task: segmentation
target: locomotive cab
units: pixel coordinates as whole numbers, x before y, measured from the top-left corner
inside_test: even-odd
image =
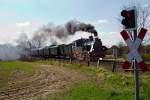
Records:
[[[106,47],[102,45],[101,39],[100,39],[96,37],[93,42],[92,44],[91,42],[91,49],[89,53],[90,55],[90,60],[92,61],[96,61],[100,58],[104,58],[105,56],[105,51],[108,49]]]

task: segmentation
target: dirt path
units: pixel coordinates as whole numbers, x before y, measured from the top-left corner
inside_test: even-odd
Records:
[[[0,100],[30,100],[34,99],[39,96],[53,95],[54,94],[59,92],[65,88],[67,86],[80,81],[83,80],[87,80],[88,78],[84,74],[80,73],[77,71],[71,70],[61,66],[47,65],[41,65],[41,70],[37,72],[37,73],[32,76],[24,78],[20,80],[14,82],[10,82],[8,87],[10,88],[8,89],[0,92]]]

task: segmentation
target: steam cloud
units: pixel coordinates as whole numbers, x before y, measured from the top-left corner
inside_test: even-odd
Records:
[[[61,26],[59,25],[60,26],[56,26],[53,24],[49,24],[44,26],[36,32],[35,33],[35,34],[31,40],[33,45],[35,46],[33,47],[44,47],[46,44],[48,40],[50,44],[48,45],[55,45],[59,43],[57,42],[61,42],[61,43],[66,41],[68,38],[68,36],[73,35],[75,35],[76,32],[81,31],[82,31],[94,34],[94,36],[97,36],[97,31],[96,31],[94,26],[90,24],[87,24],[76,20],[72,20],[70,21],[65,24]]]

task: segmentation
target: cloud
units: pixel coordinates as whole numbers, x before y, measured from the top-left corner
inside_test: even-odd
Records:
[[[96,27],[106,27],[104,26],[108,25],[109,21],[108,23],[108,20],[104,19],[102,19],[98,20],[89,22]]]
[[[109,23],[109,21],[105,19],[99,19],[101,20],[91,21],[85,21],[83,22],[89,23],[95,26],[95,27],[105,25]]]
[[[113,46],[111,45],[116,45],[120,42],[124,42],[124,41],[121,36],[119,32],[101,32],[101,34],[99,34],[100,37],[103,44],[109,47]]]
[[[149,5],[148,4],[144,4],[144,7],[148,7]]]
[[[15,41],[22,32],[26,33],[29,37],[32,37],[34,33],[37,29],[43,25],[44,24],[40,21],[38,20],[34,20],[32,21],[28,21],[16,23],[17,22],[12,22],[8,24],[7,23],[5,24],[0,24],[0,29],[1,27],[0,32],[1,36],[0,37],[0,44],[9,43],[15,44]]]
[[[98,20],[97,23],[102,24],[107,24],[108,22],[108,20],[104,19],[100,19],[102,20]]]
[[[150,22],[150,14],[147,18]]]
[[[26,22],[22,22],[16,23],[16,26],[19,27],[26,27],[31,25],[31,22],[27,21]]]

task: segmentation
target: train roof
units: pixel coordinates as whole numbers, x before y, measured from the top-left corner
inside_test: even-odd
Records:
[[[68,43],[70,44],[64,44],[56,45],[46,46],[49,48],[53,48],[61,46],[66,46],[71,44],[73,43]]]
[[[54,48],[59,46],[57,45],[52,45],[54,46],[49,46],[49,48]]]
[[[31,49],[31,51],[38,50],[40,49],[38,48],[35,48]]]
[[[82,41],[80,42],[85,41],[89,41],[89,39],[87,38],[82,38],[78,39],[72,42],[79,42]]]
[[[74,41],[71,43],[65,44],[53,45],[47,46],[40,48],[34,48],[30,50],[32,51],[37,50],[41,50],[45,48],[55,48],[61,46],[66,46],[71,45],[75,43],[84,43],[91,44],[87,42],[89,42],[89,39],[85,38],[80,38],[82,39],[78,39]]]
[[[41,50],[45,48],[46,47],[41,47],[43,48],[34,48],[30,50],[32,51],[37,50]]]
[[[46,47],[43,47],[41,48],[38,49],[41,50],[45,48]]]

